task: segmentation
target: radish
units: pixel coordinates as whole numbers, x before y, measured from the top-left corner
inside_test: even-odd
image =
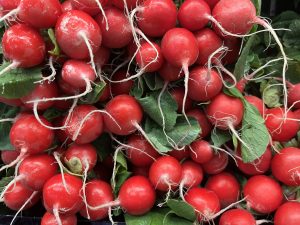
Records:
[[[141,128],[139,125],[142,119],[143,115],[142,109],[138,102],[137,102],[135,98],[128,95],[118,95],[110,100],[106,105],[105,108],[106,111],[111,117],[105,114],[104,119],[105,127],[111,132],[118,135],[128,135],[135,132],[137,129],[141,132]]]
[[[221,217],[220,218],[219,225],[257,225],[256,221],[252,214],[246,210],[242,209],[232,209],[223,213]]]
[[[205,163],[202,163],[202,167],[205,172],[206,173],[211,175],[220,173],[220,172],[224,171],[228,164],[228,154],[222,151],[214,154],[213,158],[209,161]]]
[[[134,81],[132,80],[128,80],[123,82],[117,83],[110,83],[110,86],[111,94],[114,96],[125,94],[129,95],[130,91],[134,84]],[[125,70],[120,70],[113,74],[113,75],[111,79],[114,81],[118,81],[121,80],[126,79],[126,74],[127,74]]]
[[[262,116],[264,115],[265,107],[264,102],[262,101],[263,100],[255,96],[247,95],[249,96],[244,96],[245,100],[257,108],[257,109]]]
[[[131,148],[126,148],[126,154],[129,161],[134,165],[139,167],[143,166],[144,167],[150,166],[160,155],[148,142],[145,138],[141,136],[136,134],[133,134],[129,136],[127,141],[127,145],[133,147]]]
[[[158,72],[161,77],[166,81],[164,82],[172,81],[176,81],[180,79],[184,76],[184,72],[183,74],[181,67],[177,67],[165,61],[163,65],[161,67]]]
[[[201,110],[195,108],[187,112],[187,115],[190,116],[194,117],[198,122],[201,129],[200,137],[203,138],[207,137],[211,132],[212,128],[212,126],[207,117],[205,113]]]
[[[77,225],[77,216],[75,215],[60,215],[61,225]],[[41,221],[41,225],[56,225],[58,224],[54,215],[48,212],[46,212],[43,216]]]
[[[133,166],[131,169],[132,174],[136,176],[139,175],[139,176],[143,176],[147,178],[148,178],[149,172],[149,167],[139,167]]]
[[[96,53],[94,54],[94,58],[95,64],[98,69],[103,67],[104,65],[108,64],[110,57],[111,54],[110,49],[102,46],[101,46],[100,47]]]
[[[268,214],[274,211],[281,205],[283,198],[283,193],[282,189],[279,184],[273,179],[263,175],[256,175],[258,176],[253,176],[248,180],[243,189],[244,195],[247,202],[247,206],[262,214]]]
[[[108,2],[108,0],[71,0],[71,2],[75,9],[82,11],[89,14],[89,15],[94,16],[95,16],[101,12],[103,13],[104,11],[103,7],[104,8]]]
[[[64,1],[62,4],[61,2],[62,11],[63,13],[69,11],[74,10],[75,9],[72,3],[72,0],[68,0]]]
[[[195,161],[196,163],[200,163],[200,164],[209,162],[210,161],[214,158],[214,151],[210,144],[207,141],[203,140],[197,140],[193,142],[192,142],[190,146],[190,156],[194,162]]]
[[[20,0],[0,0],[1,11],[2,10],[4,11],[2,12],[10,11],[17,8],[20,2]]]
[[[182,161],[184,159],[189,158],[190,154],[190,151],[186,148],[182,150],[173,150],[167,153],[171,156],[175,158],[179,161]]]
[[[12,162],[19,156],[20,152],[15,150],[2,150],[1,153],[1,159],[4,164],[10,164]]]
[[[205,0],[212,10],[214,7],[214,6],[221,0]]]
[[[107,84],[104,88],[102,93],[100,97],[99,98],[98,102],[104,102],[110,99],[111,98],[110,93],[110,88]]]
[[[1,71],[0,74],[4,74],[6,72],[10,70],[18,67],[23,68],[27,68],[39,65],[44,61],[45,56],[46,52],[46,48],[45,43],[42,37],[37,31],[30,27],[26,25],[22,24],[18,24],[12,26],[5,31],[2,40],[2,44],[3,54],[6,59],[11,61],[11,64]]]
[[[14,106],[22,106],[23,104],[21,100],[19,99],[9,99],[2,97],[0,97],[0,102],[1,102],[7,105]]]
[[[59,1],[60,0],[50,0],[46,2],[43,0],[20,0],[17,8],[16,8],[12,10],[0,19],[0,21],[2,21],[10,17],[10,16],[14,16],[17,15],[20,20],[33,27],[39,29],[44,29],[54,27],[58,19],[62,12],[61,5]]]
[[[273,157],[271,164],[272,172],[273,176],[280,181],[287,185],[292,186],[299,186],[300,184],[300,148],[288,147],[283,149]]]
[[[229,64],[234,64],[238,59],[240,51],[241,46],[241,42],[240,38],[234,38],[232,37],[228,38],[224,37],[223,42],[224,40],[224,44],[228,49],[228,50],[226,54],[222,59],[222,61],[224,65]]]
[[[267,128],[268,129],[273,141],[279,141],[281,142],[288,141],[296,135],[300,128],[299,123],[296,117],[292,111],[288,111],[285,117],[285,113],[283,108],[274,108],[266,110],[265,117],[265,124]]]
[[[177,112],[182,112],[182,105],[184,96],[184,92],[185,92],[184,88],[180,87],[176,87],[172,89],[171,88],[170,93],[175,101],[176,101],[178,107]],[[183,110],[188,111],[192,109],[193,102],[188,96],[186,99],[185,109]]]
[[[277,210],[274,216],[274,225],[287,225],[285,224],[292,225],[296,225],[300,224],[300,203],[298,202],[289,202],[282,204]]]
[[[215,193],[218,197],[220,201],[222,208],[224,208],[230,205],[238,200],[240,195],[240,186],[238,180],[231,174],[227,172],[222,172],[218,174],[213,176],[209,177],[205,187],[206,188],[215,192]]]
[[[144,0],[111,0],[112,4],[118,8],[122,10],[125,8],[125,3],[123,2],[126,2],[127,8],[130,10],[135,8],[135,7],[140,5],[140,3]]]
[[[185,0],[181,5],[178,12],[178,20],[181,26],[191,31],[195,31],[199,30],[203,28],[207,25],[209,21],[209,17],[211,14],[211,10],[208,4],[203,0]]]
[[[300,97],[299,93],[300,89],[300,84],[298,84],[294,85],[288,82],[289,83],[287,83],[289,87],[288,92],[288,104],[294,108],[296,109],[300,109]]]

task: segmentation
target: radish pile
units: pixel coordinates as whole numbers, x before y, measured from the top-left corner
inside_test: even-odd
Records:
[[[144,224],[166,225],[181,224],[257,225],[266,223],[300,225],[300,108],[299,67],[299,59],[292,50],[300,50],[300,44],[284,29],[274,22],[274,30],[268,21],[259,16],[261,1],[241,0],[187,0],[183,1],[161,0],[0,0],[1,61],[0,72],[0,149],[1,153],[0,176],[0,200],[8,209],[16,211],[11,225],[22,211],[29,213],[32,206],[44,206],[41,225],[75,225],[87,220],[96,221],[125,222],[129,225]],[[299,23],[300,15],[294,13],[288,17]],[[291,75],[296,60],[297,74]]]

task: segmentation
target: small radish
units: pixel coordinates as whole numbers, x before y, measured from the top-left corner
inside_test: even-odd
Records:
[[[206,163],[208,162],[214,158],[214,151],[210,144],[207,141],[203,140],[197,140],[193,142],[192,142],[190,146],[189,145],[190,151],[190,156],[194,162],[202,164],[202,163]]]
[[[165,82],[174,81],[176,81],[184,77],[184,73],[182,71],[181,67],[177,67],[165,61],[163,65],[161,67],[158,72],[160,76],[164,79]]]
[[[110,99],[111,98],[110,93],[110,88],[107,84],[104,88],[104,89],[101,95],[98,100],[100,102],[104,102]]]
[[[15,150],[2,150],[1,153],[1,159],[4,164],[10,164],[12,162],[19,156],[20,152]]]
[[[296,84],[294,85],[290,83],[288,83],[289,87],[288,92],[288,104],[291,106],[293,106],[293,108],[298,109],[300,108],[300,93],[299,95],[300,89],[300,84]]]
[[[202,164],[202,167],[205,172],[206,173],[211,175],[220,173],[220,172],[224,171],[228,164],[228,154],[224,153],[226,152],[221,151],[214,154],[214,156],[211,160],[207,162]]]
[[[256,221],[252,214],[246,210],[242,209],[231,209],[225,212],[224,212],[220,218],[219,225],[257,225]]]
[[[225,172],[223,172],[213,176],[210,176],[205,186],[208,189],[214,191],[219,198],[222,208],[224,208],[228,206],[237,201],[238,201],[240,194],[240,186],[238,181],[232,174]]]
[[[3,12],[10,11],[17,8],[20,2],[20,0],[0,0],[0,1],[1,10],[5,11]]]
[[[190,154],[190,152],[188,148],[186,148],[182,150],[173,150],[167,153],[171,156],[175,158],[179,161],[183,161],[181,160],[189,158]]]
[[[135,132],[139,128],[139,123],[141,122],[143,115],[142,108],[134,97],[127,95],[118,95],[112,99],[106,104],[105,109],[106,111],[111,117],[105,114],[104,119],[105,127],[111,132],[118,135],[128,135]]]
[[[299,130],[300,126],[298,121],[296,117],[292,111],[288,111],[286,114],[286,121],[284,117],[284,108],[273,108],[271,109],[266,110],[265,117],[265,124],[267,128],[268,129],[273,141],[278,141],[283,142],[288,141],[296,135]]]
[[[281,205],[283,198],[283,192],[281,186],[273,179],[263,175],[259,175],[255,176],[252,176],[247,182],[244,187],[243,191],[247,202],[247,206],[261,214],[268,214],[274,211]]]
[[[273,157],[271,164],[272,172],[273,176],[280,181],[287,185],[292,186],[299,186],[300,184],[300,148],[288,147],[283,149]]]
[[[183,87],[176,87],[172,89],[171,88],[170,93],[175,101],[176,101],[178,107],[177,112],[182,112],[182,105],[185,91]],[[193,101],[188,97],[186,98],[185,111],[188,111],[192,109]]]
[[[79,93],[80,92],[84,91],[84,88],[81,89],[73,87],[73,86],[64,81],[61,77],[62,76],[58,77],[58,82],[57,82],[59,87],[59,91],[60,90],[62,94],[69,95],[74,95]],[[90,82],[86,82],[86,84],[89,83],[90,85]],[[89,89],[88,91],[90,91]]]
[[[257,109],[262,116],[264,115],[265,108],[264,103],[265,102],[261,101],[263,100],[255,96],[247,95],[249,96],[244,96],[245,100],[257,108]]]
[[[94,16],[95,16],[100,13],[103,12],[103,7],[105,7],[108,1],[109,0],[71,0],[71,2],[75,9],[82,11],[89,14],[89,15]]]
[[[108,64],[110,57],[111,53],[110,49],[102,46],[100,46],[99,50],[94,54],[94,58],[95,64],[97,68],[102,68],[104,65]]]
[[[274,218],[274,225],[296,225],[300,224],[300,203],[298,202],[289,202],[282,204],[277,210],[275,213]]]
[[[160,155],[148,142],[144,137],[136,134],[133,134],[129,136],[127,141],[127,145],[133,147],[131,148],[126,148],[126,154],[129,161],[134,165],[139,167],[143,166],[144,167],[150,166]]]
[[[60,215],[61,225],[77,225],[77,216],[73,214],[74,215]],[[43,216],[41,220],[41,225],[58,225],[58,224],[54,215],[48,212],[46,212]]]
[[[110,83],[110,89],[113,96],[121,95],[123,94],[127,94],[127,96],[130,92],[130,91],[134,84],[134,81],[132,80],[128,80],[123,82],[118,83],[112,82],[114,83]],[[124,70],[119,70],[113,75],[111,79],[114,81],[118,81],[121,80],[126,79],[126,74],[128,73]]]
[[[225,56],[222,59],[222,61],[224,65],[229,64],[234,64],[238,59],[241,46],[241,42],[240,38],[235,38],[229,37],[231,38],[225,38],[224,36],[224,44],[228,49]]]
[[[212,126],[207,117],[205,113],[201,110],[195,108],[187,112],[187,115],[190,116],[194,117],[198,122],[198,123],[201,128],[201,130],[200,137],[203,138],[207,137],[210,133],[212,129]]]
[[[181,180],[182,176],[182,168],[178,160],[173,157],[169,156],[162,156],[156,160],[151,166],[149,172],[149,178],[154,187],[158,190],[163,191],[169,191],[176,188],[179,184]]]
[[[148,178],[149,172],[149,167],[139,167],[133,166],[131,169],[131,170],[133,174],[133,175],[137,176],[137,175],[146,177],[147,178]]]

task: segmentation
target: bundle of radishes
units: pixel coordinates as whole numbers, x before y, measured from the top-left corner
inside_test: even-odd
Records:
[[[1,164],[0,199],[9,209],[17,211],[11,223],[15,222],[17,215],[37,204],[42,204],[46,211],[41,220],[42,225],[69,225],[80,224],[79,220],[125,221],[129,225],[145,224],[160,225],[207,223],[223,225],[253,225],[267,223],[278,225],[300,225],[300,150],[299,145],[300,85],[289,82],[292,64],[288,61],[296,58],[294,49],[300,49],[300,45],[287,33],[291,30],[281,27],[272,28],[267,19],[259,17],[261,2],[248,0],[65,0],[0,0],[0,28],[3,32],[0,53],[3,57],[0,69],[0,138]],[[300,22],[300,16],[295,13],[288,19]]]

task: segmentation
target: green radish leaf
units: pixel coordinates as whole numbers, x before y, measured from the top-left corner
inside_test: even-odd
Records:
[[[163,225],[179,225],[177,224],[184,225],[192,225],[195,223],[193,222],[180,217],[176,216],[176,214],[172,211],[166,215],[163,222]]]
[[[269,80],[271,81],[262,81],[260,85],[260,90],[264,104],[271,108],[278,107],[279,107],[283,104],[281,104],[282,92],[282,86],[275,85],[273,84],[277,84],[277,82],[273,80]]]
[[[164,225],[164,223],[163,222],[166,215],[169,211],[169,209],[164,208],[162,209],[155,209],[141,216],[133,216],[126,214],[125,215],[125,219],[126,225]]]
[[[299,41],[300,33],[300,19],[296,19],[298,20],[295,20],[290,24],[289,29],[292,31],[288,32],[285,32],[282,39],[285,46],[285,47],[290,48],[296,48],[300,49],[300,39]]]
[[[96,148],[99,159],[100,157],[100,161],[101,161],[105,160],[107,156],[108,156],[113,152],[111,143],[111,139],[109,135],[110,134],[104,133],[101,136],[94,141],[93,140],[92,145]]]
[[[231,134],[230,135],[229,131],[226,131],[218,129],[214,129],[211,133],[211,140],[212,142],[215,147],[220,147],[224,144],[232,139]]]
[[[54,48],[52,50],[48,51],[51,55],[55,56],[59,56],[61,52],[60,48],[56,40],[55,34],[53,29],[51,28],[49,29],[48,30],[48,35],[51,41],[54,46]]]
[[[143,75],[143,77],[145,81],[146,84],[151,91],[154,91],[159,90],[163,87],[164,83],[163,79],[157,74],[149,73],[147,73]]]
[[[95,84],[92,91],[80,99],[80,102],[84,104],[94,104],[99,101],[100,96],[101,96],[106,86],[106,83],[104,82],[98,82],[100,83],[95,83]]]
[[[251,0],[253,3],[256,9],[257,14],[255,15],[259,16],[261,14],[261,10],[262,2],[261,0]]]
[[[131,89],[130,91],[130,95],[134,96],[137,99],[141,98],[143,95],[145,89],[144,85],[145,86],[143,79],[140,77],[134,81],[134,85]]]
[[[14,176],[9,176],[11,177],[5,177],[1,178],[0,183],[0,192],[2,192],[5,187],[14,179]]]
[[[63,115],[63,112],[60,110],[56,108],[49,108],[43,113],[43,117],[44,117],[49,121],[51,122],[57,118]]]
[[[185,202],[180,200],[170,199],[167,202],[167,206],[178,216],[186,219],[190,221],[195,221],[196,219],[195,211],[194,210],[192,206]]]
[[[37,68],[23,69],[13,69],[7,72],[0,76],[0,96],[5,98],[10,99],[20,98],[30,93],[34,88],[36,84],[34,82],[38,81],[42,79],[42,72],[40,67],[35,67]],[[6,68],[9,64],[10,63],[5,63],[0,66],[0,71],[1,71]]]

